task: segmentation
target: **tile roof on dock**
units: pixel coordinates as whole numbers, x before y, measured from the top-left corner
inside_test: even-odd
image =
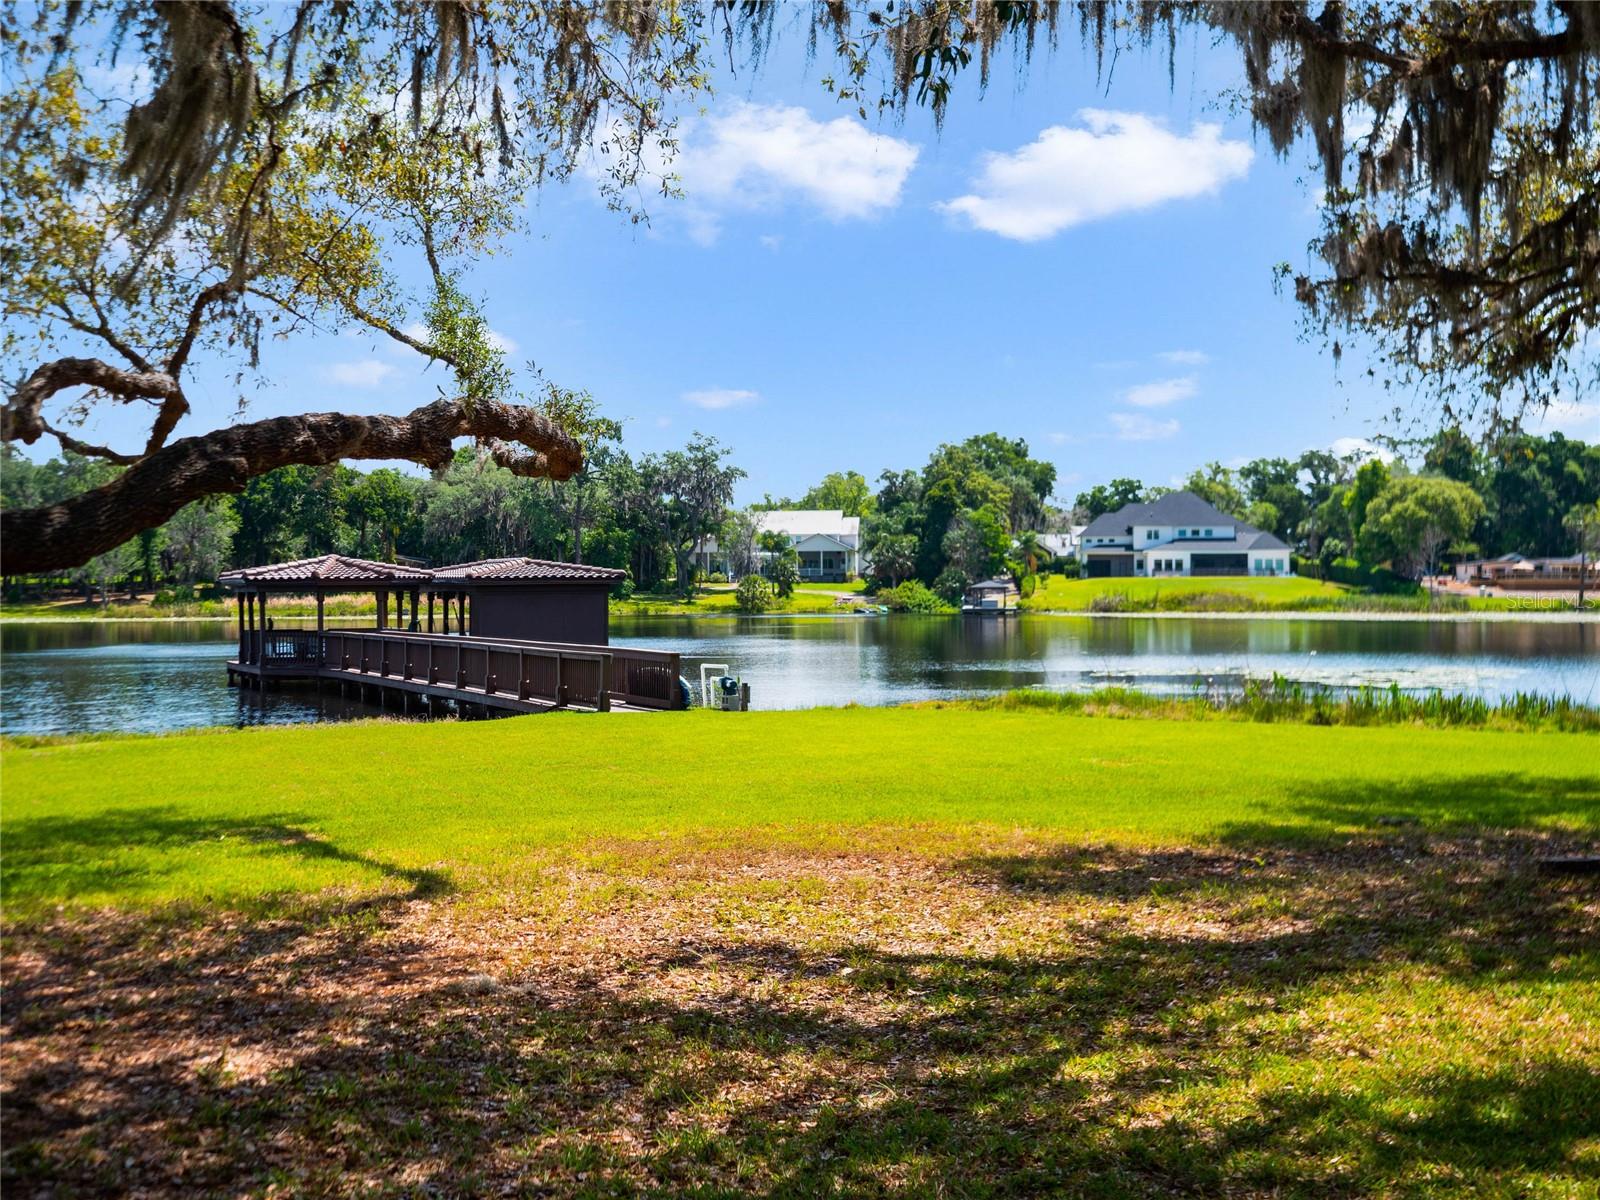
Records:
[[[361,559],[337,554],[327,554],[310,558],[227,571],[218,576],[220,582],[233,585],[256,583],[286,582],[373,583],[406,582],[427,583],[433,574],[425,569]]]
[[[349,586],[398,584],[425,587],[436,583],[458,585],[505,582],[614,584],[627,576],[625,571],[583,564],[575,564],[518,556],[501,557],[430,568],[378,562],[334,554],[228,571],[219,575],[219,581],[233,590],[248,589],[253,585],[290,584]]]
[[[589,565],[544,560],[523,556],[514,556],[481,560],[436,568],[431,573],[435,581],[496,582],[587,582],[616,583],[625,577],[626,571]]]

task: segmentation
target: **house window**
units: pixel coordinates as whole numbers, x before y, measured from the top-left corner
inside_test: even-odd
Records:
[[[1210,538],[1213,534],[1213,530],[1209,528],[1205,528],[1204,533],[1205,537]]]

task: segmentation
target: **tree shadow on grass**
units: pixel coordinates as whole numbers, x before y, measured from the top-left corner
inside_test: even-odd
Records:
[[[1243,822],[1224,827],[1218,835],[1223,842],[1243,846],[1270,844],[1319,844],[1356,834],[1389,837],[1409,830],[1433,834],[1520,835],[1524,847],[1535,850],[1541,837],[1587,838],[1591,844],[1600,841],[1600,739],[1595,742],[1596,770],[1587,777],[1532,776],[1521,774],[1460,776],[1436,779],[1346,781],[1337,778],[1337,767],[1330,767],[1330,779],[1297,788],[1281,806],[1293,822]]]
[[[1600,1074],[1593,1060],[1535,1049],[1498,1062],[1479,1042],[1518,1038],[1517,1016],[1497,1016],[1491,999],[1532,995],[1553,1020],[1567,1020],[1599,958],[1590,885],[1538,877],[1503,858],[1484,863],[1464,830],[1453,840],[1381,826],[1406,846],[1372,837],[1203,851],[1069,851],[961,861],[926,896],[985,900],[977,921],[1041,932],[979,952],[970,944],[884,945],[787,936],[782,912],[743,937],[704,920],[704,899],[594,959],[550,955],[499,981],[475,978],[511,938],[557,939],[558,929],[523,930],[502,913],[455,950],[392,914],[369,934],[279,921],[192,932],[154,950],[135,924],[118,938],[40,939],[27,945],[7,991],[7,1194],[232,1194],[276,1187],[282,1194],[1138,1196],[1227,1192],[1308,1197],[1590,1188],[1600,1183]],[[1465,994],[1485,1002],[1455,1034],[1436,1010]],[[1453,986],[1451,996],[1410,1006],[1414,975]],[[1330,1028],[1329,998],[1374,1012]],[[1333,793],[1311,802],[1343,808],[1365,802]]]
[[[1164,904],[1232,923],[1253,915],[1283,917],[1280,929],[1267,928],[1253,943],[1255,953],[1279,972],[1345,971],[1360,963],[1399,960],[1465,976],[1539,977],[1556,961],[1572,958],[1585,977],[1597,977],[1592,911],[1595,882],[1559,887],[1538,873],[1538,860],[1544,856],[1593,852],[1600,847],[1600,778],[1590,780],[1473,779],[1357,785],[1330,783],[1301,791],[1283,805],[1285,819],[1275,822],[1235,822],[1216,831],[1217,848],[1169,848],[1132,852],[1112,847],[1073,846],[1027,854],[969,856],[957,866],[1020,896],[1115,904]]]
[[[8,909],[27,913],[47,904],[65,902],[84,896],[160,892],[161,879],[192,869],[192,862],[175,855],[201,848],[245,849],[248,854],[299,863],[352,868],[350,882],[361,883],[374,876],[404,887],[404,897],[438,896],[451,890],[448,875],[435,869],[403,867],[366,854],[345,849],[308,830],[309,817],[292,813],[271,813],[244,819],[199,816],[168,806],[111,809],[91,816],[40,816],[5,823],[3,894]],[[271,893],[274,889],[253,887],[248,890]]]

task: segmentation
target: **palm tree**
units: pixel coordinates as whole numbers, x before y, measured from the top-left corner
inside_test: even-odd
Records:
[[[1053,555],[1043,543],[1040,533],[1026,530],[1016,536],[1013,553],[1020,562],[1025,565],[1027,574],[1037,574],[1041,566],[1046,566],[1053,560]]]
[[[1574,507],[1566,516],[1563,523],[1575,540],[1578,559],[1578,583],[1577,608],[1581,612],[1585,605],[1587,576],[1589,572],[1590,556],[1600,552],[1600,502]]]
[[[878,537],[871,545],[869,551],[873,574],[880,579],[888,578],[891,588],[914,574],[916,567],[916,539],[912,535],[893,534]]]

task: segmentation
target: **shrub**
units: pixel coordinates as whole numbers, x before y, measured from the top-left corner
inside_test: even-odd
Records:
[[[712,572],[706,578],[706,582],[712,584],[724,584],[728,583],[728,576],[721,572]]]
[[[1118,613],[1128,611],[1131,607],[1129,595],[1124,592],[1103,592],[1095,595],[1090,602],[1089,611],[1095,613]]]
[[[1418,589],[1418,584],[1384,567],[1367,567],[1350,557],[1340,557],[1322,565],[1315,561],[1296,557],[1293,564],[1295,573],[1305,577],[1339,583],[1380,593],[1415,593]]]
[[[1023,575],[1020,587],[1020,597],[1025,599],[1033,596],[1037,589],[1039,581],[1038,575],[1031,573]]]
[[[618,599],[625,600],[630,598],[634,595],[636,588],[634,580],[629,575],[611,589],[611,597]]]
[[[742,578],[736,589],[736,606],[740,611],[748,613],[762,613],[771,609],[775,602],[775,597],[771,586],[766,579],[757,574],[751,574]]]
[[[890,589],[880,590],[877,596],[878,601],[893,611],[930,614],[941,614],[953,611],[952,607],[918,580],[912,579]]]

